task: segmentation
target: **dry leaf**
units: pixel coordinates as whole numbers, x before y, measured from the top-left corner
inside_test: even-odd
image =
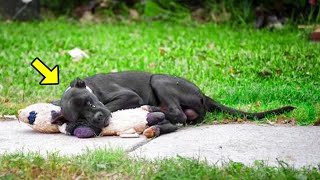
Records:
[[[260,107],[261,106],[261,102],[259,101],[256,102],[256,107]]]
[[[320,118],[318,119],[317,120],[314,124],[314,126],[320,126]]]
[[[163,54],[167,53],[168,49],[165,47],[160,47],[159,50],[160,55],[165,55]]]
[[[149,64],[148,67],[154,69],[156,67],[156,63],[153,62]]]
[[[130,18],[133,20],[139,20],[140,18],[140,16],[137,10],[133,9],[131,9],[129,10]]]

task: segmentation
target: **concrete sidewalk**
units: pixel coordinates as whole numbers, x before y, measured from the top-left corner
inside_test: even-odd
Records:
[[[48,152],[57,152],[62,155],[76,155],[84,152],[98,148],[115,149],[120,148],[129,151],[139,145],[143,144],[148,141],[144,136],[140,136],[140,138],[133,138],[105,137],[101,137],[86,139],[80,139],[74,136],[68,136],[64,134],[56,133],[58,134],[48,134],[40,133],[33,131],[30,127],[25,124],[21,122],[15,121],[0,121],[0,154],[6,153],[6,152],[10,153],[19,151],[26,152],[38,152],[45,155]]]
[[[142,158],[151,159],[155,159],[173,157],[177,155],[196,159],[205,160],[211,164],[216,164],[220,165],[231,160],[237,162],[241,162],[247,165],[251,165],[256,160],[263,160],[269,165],[278,165],[278,161],[282,160],[295,167],[310,166],[320,166],[320,127],[311,126],[307,127],[291,126],[275,126],[265,125],[243,124],[228,124],[226,125],[215,125],[195,127],[183,129],[175,133],[167,134],[153,140],[141,147],[130,153],[130,155]]]
[[[104,148],[110,148],[112,149],[121,148],[129,152],[129,156],[148,159],[169,158],[177,155],[196,159],[205,160],[211,164],[221,164],[230,160],[250,165],[256,160],[264,160],[270,165],[277,165],[277,160],[282,160],[296,167],[309,166],[318,166],[320,163],[320,127],[311,126],[307,127],[277,126],[264,125],[242,124],[215,125],[183,128],[176,132],[158,137],[152,140],[148,140],[143,137],[137,138],[101,137],[86,139],[78,139],[78,138],[61,134],[44,134],[35,132],[25,124],[14,121],[0,121],[0,154],[20,151],[25,152],[39,152],[42,154],[49,152],[57,152],[63,155],[74,155],[85,152],[87,149]]]

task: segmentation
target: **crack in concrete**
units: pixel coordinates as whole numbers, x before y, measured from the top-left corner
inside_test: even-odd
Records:
[[[152,139],[146,139],[143,141],[139,142],[136,144],[132,146],[125,150],[126,153],[128,153],[132,152],[146,144],[152,141],[154,138],[150,138]]]

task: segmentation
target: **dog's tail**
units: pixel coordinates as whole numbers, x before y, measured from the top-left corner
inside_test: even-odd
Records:
[[[269,115],[277,115],[282,114],[286,112],[289,112],[295,109],[295,107],[291,106],[286,106],[279,108],[262,112],[250,113],[228,107],[217,102],[207,96],[205,96],[205,103],[208,111],[210,112],[219,111],[226,112],[232,115],[246,117],[244,118],[251,119],[261,119]]]

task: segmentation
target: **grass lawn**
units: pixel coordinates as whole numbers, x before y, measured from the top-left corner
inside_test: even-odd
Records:
[[[207,24],[203,25],[182,25],[171,23],[145,23],[83,25],[73,22],[59,21],[34,23],[10,23],[0,22],[0,115],[16,113],[18,109],[33,103],[57,100],[72,80],[77,77],[84,77],[98,73],[104,73],[113,71],[135,70],[169,74],[187,78],[196,84],[209,96],[226,105],[248,111],[261,111],[285,105],[297,106],[295,111],[282,116],[267,118],[272,121],[281,118],[294,119],[300,125],[308,125],[320,118],[320,44],[308,42],[308,32],[289,26],[281,30],[257,30],[251,27]],[[10,179],[15,178],[29,179],[40,178],[47,179],[66,178],[70,179],[89,178],[148,179],[152,177],[156,179],[232,179],[236,178],[251,179],[319,179],[319,172],[315,169],[305,169],[295,170],[285,166],[278,168],[268,167],[260,163],[250,168],[238,163],[232,163],[221,168],[181,158],[152,162],[130,159],[123,152],[102,150],[71,158],[50,155],[46,159],[37,154],[25,155],[20,154],[0,156],[0,178]],[[51,68],[58,64],[60,68],[60,84],[56,86],[40,86],[39,81],[43,78],[30,64],[35,57],[39,57],[43,61]],[[74,63],[66,51],[78,47],[88,52],[90,58]],[[209,123],[214,120],[222,120],[229,117],[223,114],[209,114],[205,120]]]
[[[226,105],[247,111],[261,111],[285,105],[292,105],[297,108],[294,112],[277,118],[288,118],[296,120],[299,125],[308,125],[320,118],[320,71],[320,44],[308,41],[308,32],[290,26],[280,30],[257,30],[251,27],[206,24],[202,25],[182,25],[171,23],[147,23],[82,25],[77,23],[64,21],[54,21],[52,22],[28,23],[0,23],[0,114],[15,114],[18,109],[35,102],[57,100],[72,80],[78,77],[84,77],[99,73],[114,71],[135,70],[156,73],[164,73],[184,77],[190,80],[200,87],[204,93]],[[39,57],[51,68],[57,64],[60,68],[60,84],[55,86],[40,86],[39,81],[43,78],[30,64],[35,57]],[[67,51],[76,47],[79,47],[87,52],[91,58],[78,62],[73,62]],[[208,121],[224,119],[228,116],[221,114],[215,115],[209,114],[206,119]],[[277,117],[270,117],[274,121]]]
[[[138,160],[128,157],[124,152],[118,151],[113,151],[98,150],[70,158],[60,156],[52,154],[45,158],[37,154],[21,155],[23,154],[15,154],[0,156],[0,179],[138,179],[193,179],[309,179],[313,180],[320,178],[320,174],[318,168],[308,168],[296,169],[289,167],[284,163],[280,162],[278,167],[271,167],[266,165],[262,162],[255,162],[253,166],[247,167],[240,163],[230,163],[223,166],[209,166],[206,162],[202,162],[195,160],[186,159],[181,157],[165,160],[151,161]]]

